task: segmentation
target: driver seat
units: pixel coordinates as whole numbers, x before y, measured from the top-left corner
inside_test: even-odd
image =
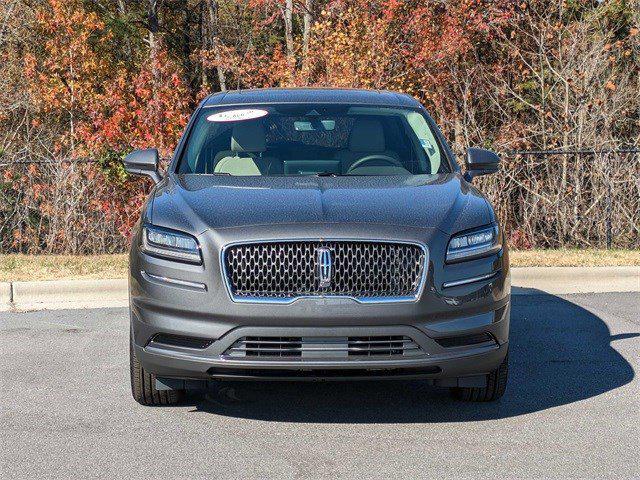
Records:
[[[363,118],[359,118],[354,122],[349,139],[349,149],[341,150],[335,154],[335,158],[341,161],[341,168],[343,174],[347,173],[350,167],[358,160],[371,155],[377,154],[389,156],[396,159],[400,159],[396,151],[386,150],[384,132],[382,124],[379,120]]]

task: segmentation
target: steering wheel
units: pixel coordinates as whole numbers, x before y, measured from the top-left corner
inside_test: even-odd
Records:
[[[404,168],[403,164],[398,160],[390,156],[381,154],[372,154],[374,155],[369,155],[362,158],[353,163],[348,169],[346,173],[349,174],[354,170],[360,167],[366,163],[376,160],[380,160],[390,165],[399,167]]]

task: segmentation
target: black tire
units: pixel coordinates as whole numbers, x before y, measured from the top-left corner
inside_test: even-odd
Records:
[[[451,388],[451,392],[454,397],[460,400],[472,402],[489,402],[497,400],[502,397],[505,391],[508,377],[508,353],[498,368],[487,375],[487,387],[457,387]]]
[[[155,375],[146,372],[139,362],[135,354],[132,341],[130,338],[130,367],[131,389],[133,398],[139,403],[146,406],[167,405],[174,405],[180,403],[184,397],[184,391],[176,390],[157,390],[155,387],[156,380]]]

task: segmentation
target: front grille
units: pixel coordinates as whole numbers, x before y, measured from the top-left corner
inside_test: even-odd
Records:
[[[421,349],[409,336],[359,336],[357,337],[242,337],[232,344],[227,350],[224,355],[228,357],[237,358],[273,357],[282,358],[300,358],[304,359],[323,358],[374,357],[399,357],[424,354]]]
[[[413,244],[367,241],[292,241],[287,242],[252,243],[231,246],[226,249],[223,259],[230,290],[233,296],[239,299],[248,298],[287,299],[306,296],[346,296],[362,299],[390,298],[413,299],[419,292],[425,267],[426,253],[421,246]],[[331,268],[322,280],[317,250],[322,247],[330,251]]]

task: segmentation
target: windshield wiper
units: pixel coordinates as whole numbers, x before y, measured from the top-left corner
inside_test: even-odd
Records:
[[[322,177],[334,177],[343,176],[340,174],[338,174],[334,172],[319,172],[315,174],[315,176]]]

